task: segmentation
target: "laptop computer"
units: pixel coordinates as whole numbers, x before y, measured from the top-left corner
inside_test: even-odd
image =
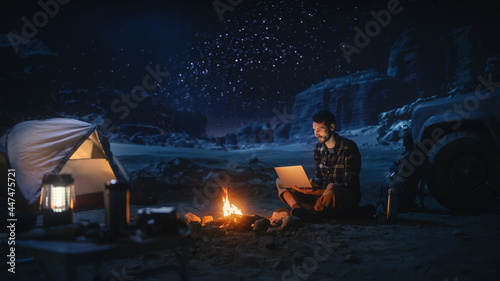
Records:
[[[298,165],[299,166],[293,166],[275,167],[276,172],[280,178],[281,186],[284,188],[293,188],[294,186],[305,189],[309,189],[313,187],[312,186],[302,166]]]

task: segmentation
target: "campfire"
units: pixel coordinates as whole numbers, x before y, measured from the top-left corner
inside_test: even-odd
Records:
[[[258,220],[264,219],[263,217],[256,215],[244,215],[241,209],[236,206],[230,202],[227,187],[222,187],[222,206],[223,216],[215,219],[211,216],[205,216],[201,219],[195,215],[190,213],[186,214],[185,218],[189,221],[188,222],[196,221],[200,222],[203,227],[208,228],[214,228],[233,231],[251,231],[254,226]]]
[[[235,206],[235,205],[230,203],[229,201],[227,187],[223,187],[222,189],[224,193],[222,197],[223,207],[223,211],[224,217],[229,216],[232,214],[243,215],[240,209]]]
[[[226,227],[230,230],[240,231],[251,230],[253,223],[261,217],[253,215],[254,216],[243,215],[242,211],[237,207],[229,201],[228,191],[228,187],[222,187],[223,193],[222,197],[223,207],[222,206],[224,216],[221,220],[222,224],[220,227]]]

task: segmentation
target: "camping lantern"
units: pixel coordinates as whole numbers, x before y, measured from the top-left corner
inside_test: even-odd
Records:
[[[69,174],[46,174],[43,179],[40,201],[40,207],[43,217],[43,224],[45,227],[50,226],[55,226],[73,223],[73,211],[75,198],[74,185],[73,186],[74,178]]]

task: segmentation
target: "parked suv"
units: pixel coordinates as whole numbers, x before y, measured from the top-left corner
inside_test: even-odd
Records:
[[[479,77],[461,90],[445,98],[441,98],[418,104],[413,110],[411,117],[411,132],[415,145],[414,155],[410,158],[413,165],[425,168],[425,178],[428,188],[437,201],[446,207],[455,210],[476,210],[483,209],[491,205],[500,193],[500,82],[499,76],[492,73],[487,74]]]

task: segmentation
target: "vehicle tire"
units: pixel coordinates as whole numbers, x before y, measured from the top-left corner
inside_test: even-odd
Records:
[[[484,134],[468,131],[460,131],[448,134],[437,142],[429,152],[428,156],[429,166],[427,173],[427,184],[431,193],[439,203],[448,208],[454,210],[463,210],[467,211],[478,210],[483,210],[491,205],[494,201],[499,193],[500,187],[500,153],[491,138]]]

